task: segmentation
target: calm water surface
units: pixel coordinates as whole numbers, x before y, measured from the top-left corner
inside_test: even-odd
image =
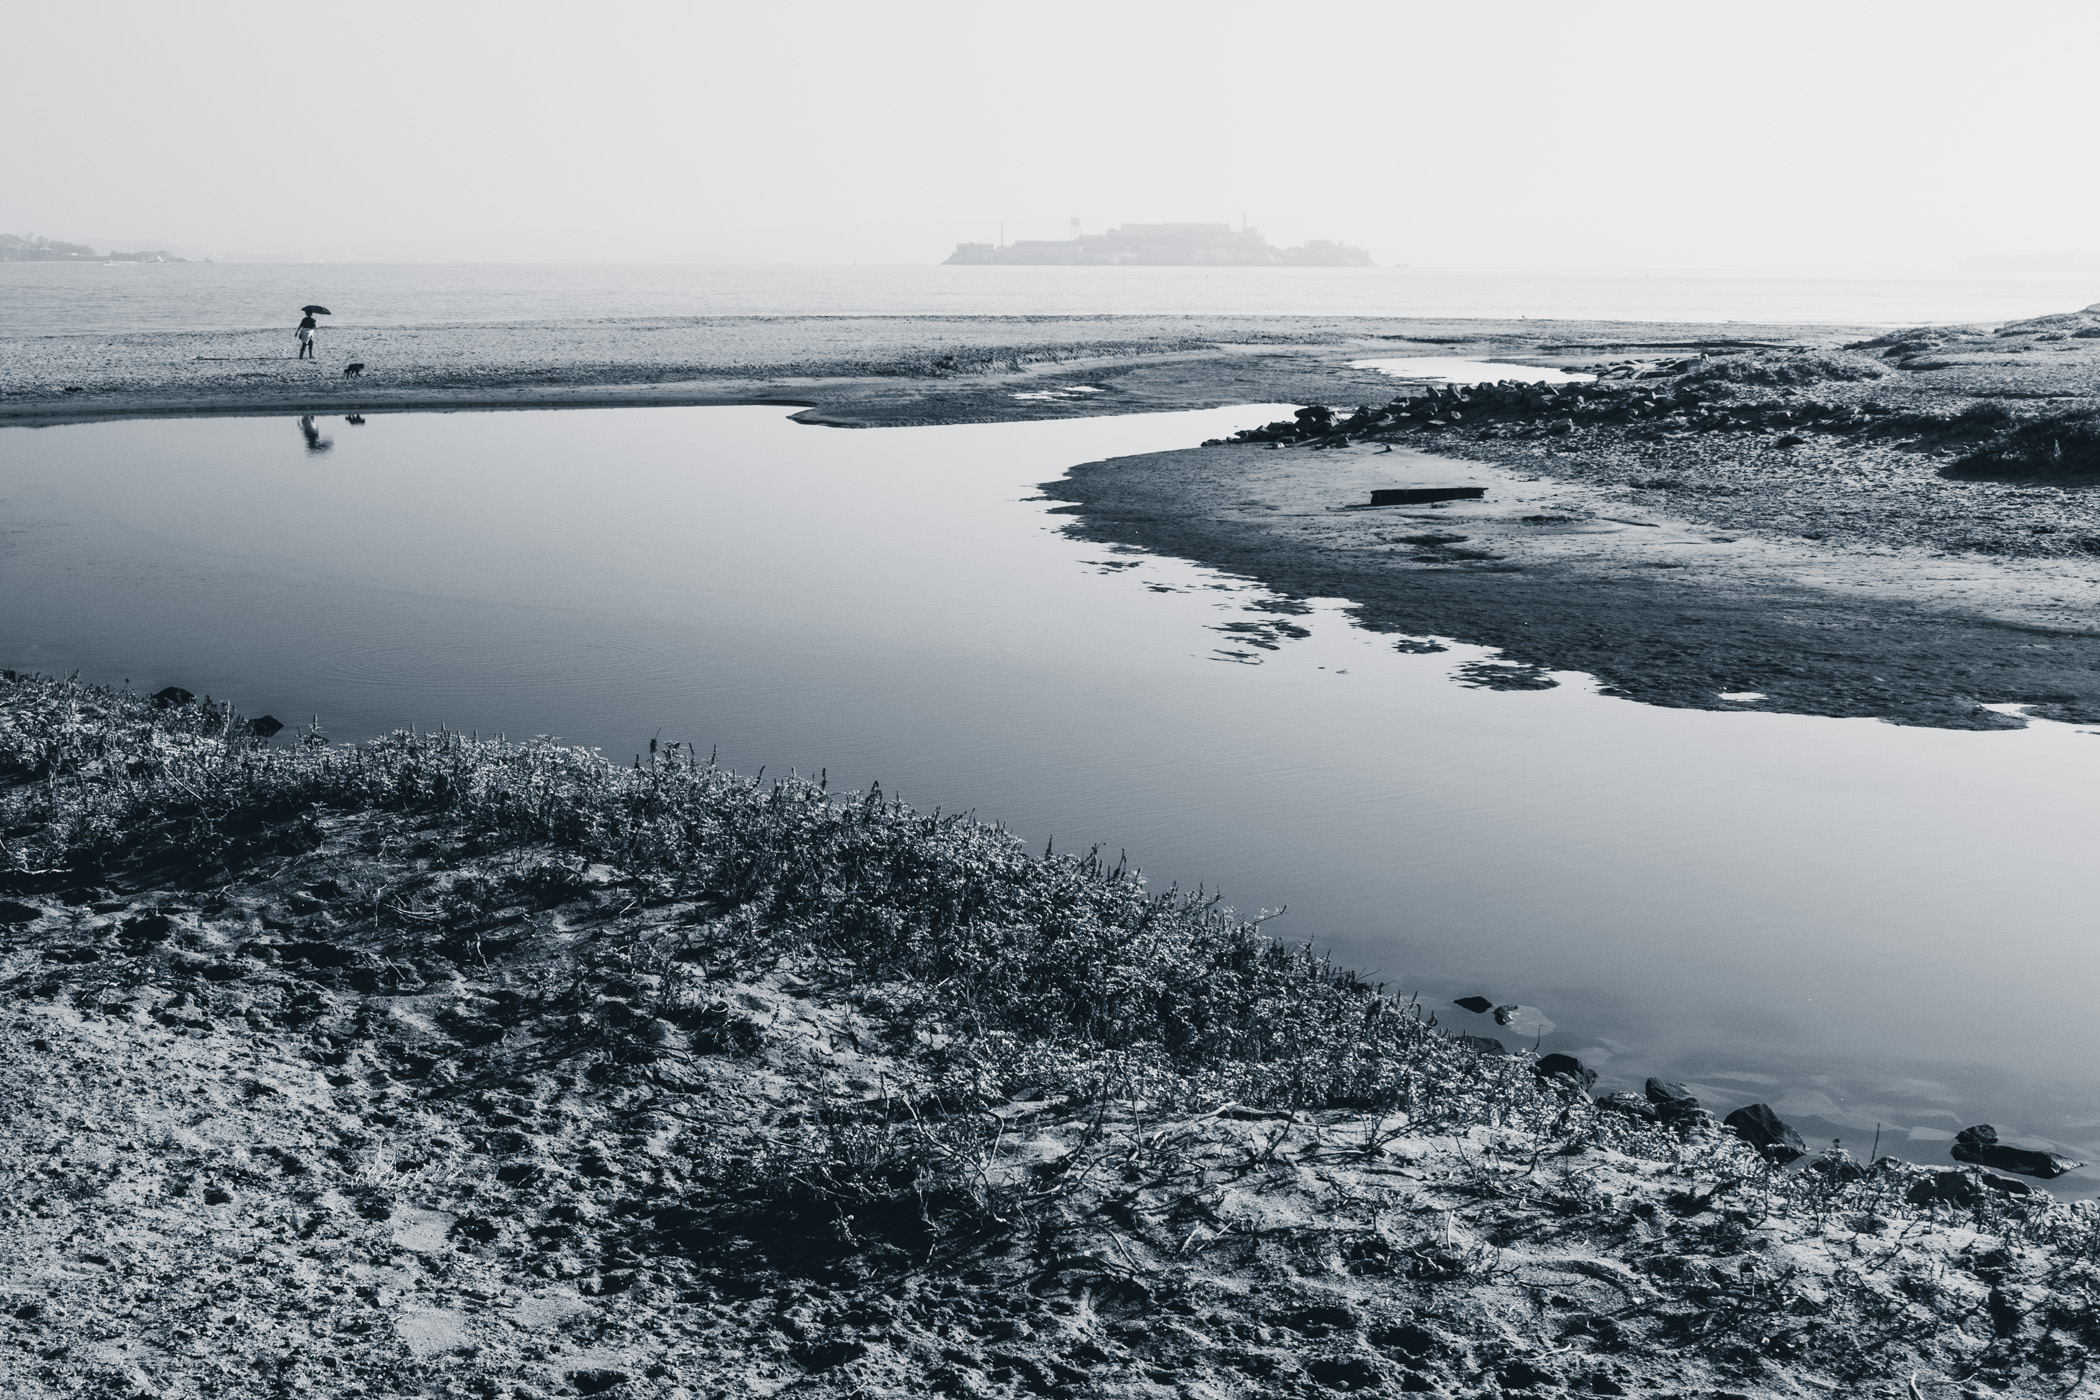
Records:
[[[1902,324],[2007,320],[2069,310],[2100,300],[2100,276],[2049,279],[1975,275],[1881,277],[1829,274],[1412,268],[1241,268],[419,264],[106,264],[0,263],[0,336],[282,327],[286,310],[315,300],[333,308],[336,325],[380,326],[470,322],[752,315],[1341,315]]]
[[[2084,1056],[2100,1029],[2091,844],[2100,819],[2100,737],[2060,725],[1981,735],[1785,716],[1657,710],[1597,695],[1579,675],[1546,692],[1481,692],[1451,679],[1477,649],[1407,656],[1321,603],[1304,638],[1263,653],[1220,631],[1262,595],[1188,564],[1070,542],[1031,488],[1081,460],[1174,447],[1277,416],[1267,405],[1202,413],[941,428],[845,431],[800,427],[765,407],[376,416],[367,421],[197,420],[0,431],[0,665],[195,689],[351,739],[408,723],[563,736],[625,758],[655,735],[713,747],[739,769],[828,769],[835,786],[882,784],[925,807],[972,808],[1040,842],[1128,849],[1158,883],[1208,884],[1244,910],[1290,906],[1270,931],[1334,948],[1348,962],[1439,1002],[1474,992],[1539,1008],[1557,1027],[1540,1042],[1601,1065],[1609,1085],[1677,1074],[1720,1109],[1768,1099],[1812,1135],[1871,1138],[1931,1161],[1968,1122],[2100,1159],[2099,1076]],[[1492,1035],[1486,1020],[1450,1010],[1452,1025]]]

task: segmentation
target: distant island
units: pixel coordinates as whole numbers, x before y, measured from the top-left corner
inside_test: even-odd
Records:
[[[0,234],[0,262],[84,261],[171,262],[187,261],[165,250],[98,253],[86,245],[54,241],[38,236]]]
[[[1315,240],[1293,248],[1273,248],[1257,230],[1244,227],[1237,231],[1223,223],[1128,224],[1099,235],[1080,235],[1075,218],[1072,235],[1065,240],[1024,240],[1009,244],[961,243],[943,265],[1253,266],[1373,267],[1368,251],[1327,240]]]

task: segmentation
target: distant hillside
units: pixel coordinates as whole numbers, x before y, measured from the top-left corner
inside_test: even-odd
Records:
[[[1227,224],[1170,223],[1166,224],[1128,224],[1100,235],[1078,235],[1065,240],[1031,240],[1005,244],[961,243],[944,265],[1347,266],[1373,267],[1369,252],[1333,241],[1316,240],[1294,248],[1275,248],[1255,229],[1234,230]]]
[[[0,262],[61,261],[102,261],[181,262],[186,260],[164,250],[98,253],[86,245],[54,241],[38,236],[0,235]]]

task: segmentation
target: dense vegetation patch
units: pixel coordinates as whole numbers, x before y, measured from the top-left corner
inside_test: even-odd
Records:
[[[2010,426],[1982,447],[1958,460],[1953,471],[1967,477],[2073,482],[2100,480],[2100,410],[2082,409],[2039,416]]]

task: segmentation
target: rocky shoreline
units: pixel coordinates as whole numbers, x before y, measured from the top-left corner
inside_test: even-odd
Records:
[[[294,730],[268,740],[224,705],[29,678],[0,680],[3,1048],[0,1375],[17,1395],[1204,1396],[1402,1392],[1454,1395],[2068,1394],[2100,1344],[2100,1207],[2060,1203],[2006,1169],[2052,1170],[1974,1132],[1949,1168],[1810,1151],[1758,1104],[1715,1119],[1673,1084],[1593,1101],[1581,1064],[1519,1055],[1438,1024],[1493,1008],[1430,1014],[1194,899],[1157,895],[1096,856],[1030,856],[999,830],[797,780],[758,784],[669,749],[630,769],[561,747],[409,733],[342,750]]]
[[[1897,332],[1854,342],[1584,358],[1562,352],[1553,364],[1595,372],[1591,384],[1419,385],[1340,412],[1314,404],[1294,417],[1186,451],[1087,465],[1046,486],[1087,538],[1189,558],[1256,579],[1289,597],[1345,597],[1372,629],[1490,644],[1533,671],[1585,670],[1615,692],[1653,704],[1731,709],[1748,693],[1765,709],[1963,728],[2020,724],[2007,710],[2076,723],[2100,721],[2100,637],[2091,620],[2100,597],[2100,461],[2087,448],[2095,408],[2096,312],[1975,332]],[[1368,510],[1373,491],[1464,484],[1486,502]]]

